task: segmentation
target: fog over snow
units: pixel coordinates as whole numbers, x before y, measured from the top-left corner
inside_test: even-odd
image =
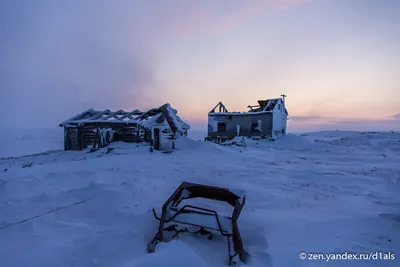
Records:
[[[260,99],[277,97],[283,93],[288,94],[287,105],[291,119],[289,123],[292,131],[347,130],[400,130],[399,114],[400,84],[398,73],[400,30],[398,13],[400,2],[396,0],[326,0],[270,0],[228,1],[213,0],[195,1],[123,1],[91,0],[83,1],[20,0],[16,1],[1,1],[0,6],[0,71],[0,110],[1,130],[56,128],[60,121],[89,108],[119,110],[147,109],[160,106],[168,102],[178,110],[183,119],[205,129],[207,112],[220,100],[231,110],[241,111]]]

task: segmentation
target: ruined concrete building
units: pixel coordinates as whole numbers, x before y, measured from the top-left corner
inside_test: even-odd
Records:
[[[169,150],[174,148],[174,140],[180,136],[186,135],[190,126],[186,123],[177,115],[177,111],[168,104],[166,104],[158,108],[154,108],[144,112],[138,110],[130,111],[119,110],[114,112],[109,110],[99,111],[90,109],[78,114],[63,122],[59,126],[64,128],[64,150],[81,150],[91,146],[94,148],[103,147],[114,141],[132,142],[137,143],[146,142],[153,146],[155,150]]]
[[[246,112],[229,112],[221,101],[208,113],[208,137],[205,139],[220,143],[234,138],[237,136],[253,137],[268,138],[276,138],[285,134],[287,122],[288,113],[286,108],[284,99],[285,95],[282,95],[282,98],[277,98],[258,101],[258,105],[252,106],[248,106],[249,110]]]

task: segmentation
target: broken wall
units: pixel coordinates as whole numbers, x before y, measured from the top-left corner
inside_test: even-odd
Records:
[[[213,114],[209,115],[208,120],[208,137],[213,138],[222,137],[231,138],[235,138],[239,129],[239,136],[272,136],[273,119],[271,113],[260,113],[254,114],[248,113],[246,114]],[[225,124],[225,127],[222,125]],[[217,124],[222,123],[219,125]]]

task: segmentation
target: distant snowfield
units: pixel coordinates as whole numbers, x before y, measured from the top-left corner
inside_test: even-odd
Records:
[[[24,266],[65,267],[69,266],[146,267],[165,266],[170,267],[227,266],[227,242],[216,234],[214,240],[191,234],[181,234],[176,240],[158,245],[154,254],[146,254],[146,245],[154,236],[158,226],[150,211],[153,207],[158,209],[182,181],[188,181],[246,190],[247,201],[238,223],[244,244],[252,259],[248,266],[361,266],[400,266],[400,133],[321,132],[299,135],[290,134],[274,142],[246,140],[246,147],[220,145],[190,139],[182,137],[177,143],[177,150],[170,154],[158,152],[150,153],[147,146],[139,146],[135,144],[113,143],[114,150],[106,155],[107,148],[90,154],[86,151],[62,151],[62,135],[53,138],[32,139],[40,148],[40,143],[51,140],[38,151],[38,147],[30,149],[35,152],[53,150],[42,154],[0,160],[0,267]],[[298,256],[301,251],[319,253],[395,252],[396,260],[349,260],[345,261],[301,260]],[[14,137],[5,142],[2,138],[0,149],[13,146],[12,141],[23,143]]]
[[[46,151],[53,150],[64,150],[64,140],[63,142],[64,133],[62,128],[54,128],[52,129],[42,130],[44,129],[14,131],[10,132],[0,131],[0,158],[11,157],[15,157],[32,154],[39,153]]]

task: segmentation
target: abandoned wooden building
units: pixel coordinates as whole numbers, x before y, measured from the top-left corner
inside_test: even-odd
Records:
[[[212,141],[220,143],[234,138],[237,136],[253,137],[268,138],[276,138],[286,133],[286,129],[288,113],[286,108],[284,99],[285,95],[282,95],[282,98],[277,98],[258,101],[258,105],[252,106],[248,106],[249,110],[246,112],[229,112],[221,101],[208,113],[208,135],[206,139]]]
[[[174,140],[180,136],[186,135],[190,126],[186,123],[177,115],[177,112],[168,103],[158,108],[154,108],[144,112],[136,110],[130,112],[122,110],[113,112],[109,110],[99,111],[90,109],[78,114],[59,124],[60,127],[64,127],[64,150],[81,150],[91,146],[96,147],[103,147],[114,141],[130,142],[137,143],[146,142],[150,144],[157,150],[167,150],[174,149]]]

